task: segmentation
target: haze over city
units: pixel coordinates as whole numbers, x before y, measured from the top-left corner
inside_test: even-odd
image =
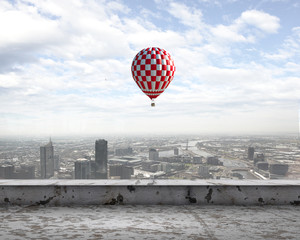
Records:
[[[299,71],[300,35],[299,2],[290,0],[278,1],[172,1],[165,0],[146,1],[0,1],[0,99],[1,103],[0,116],[0,131],[2,136],[19,135],[117,134],[172,133],[219,133],[249,134],[298,133],[298,121],[300,86]],[[170,53],[174,59],[176,67],[175,77],[167,90],[157,98],[155,109],[150,107],[150,101],[138,88],[132,78],[130,68],[133,57],[142,49],[151,46],[162,47]]]

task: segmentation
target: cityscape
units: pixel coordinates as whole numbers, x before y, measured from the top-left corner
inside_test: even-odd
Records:
[[[195,1],[165,0],[91,0],[54,0],[0,0],[0,103],[0,206],[0,240],[47,239],[109,239],[113,240],[236,239],[300,239],[300,43],[300,0],[199,0]]]
[[[65,137],[7,139],[1,138],[0,143],[0,179],[7,179],[193,179],[255,179],[259,180],[274,179],[300,179],[300,149],[299,138],[295,136],[217,136],[210,135],[206,136],[182,136],[122,137],[105,137],[101,138],[93,137]]]

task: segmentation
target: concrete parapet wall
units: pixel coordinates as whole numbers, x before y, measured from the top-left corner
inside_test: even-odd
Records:
[[[0,180],[0,205],[51,205],[57,206],[80,205],[102,205],[129,204],[154,205],[158,204],[165,205],[182,205],[186,204],[201,205],[278,205],[286,204],[300,205],[300,180],[243,180],[239,181],[235,180]]]

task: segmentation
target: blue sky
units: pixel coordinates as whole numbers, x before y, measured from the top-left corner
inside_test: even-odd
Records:
[[[0,132],[4,135],[21,135],[110,134],[165,134],[189,134],[224,133],[245,134],[298,132],[298,121],[300,86],[300,1],[287,0],[241,1],[227,0],[172,1],[168,0],[140,1],[136,0],[122,1],[72,1],[62,0],[40,1],[36,0],[20,1],[0,1]],[[137,87],[131,76],[130,68],[132,59],[142,49],[151,46],[165,48],[175,60],[176,70],[174,79],[165,92],[157,99],[155,108],[150,108],[150,101]]]

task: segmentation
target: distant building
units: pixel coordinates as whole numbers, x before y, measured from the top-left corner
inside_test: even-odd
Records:
[[[50,178],[54,176],[54,147],[53,147],[51,139],[47,145],[43,146],[40,147],[40,159],[41,173],[41,177],[42,179],[46,179]]]
[[[194,156],[193,159],[193,163],[196,164],[202,164],[202,156]]]
[[[255,164],[258,162],[264,162],[265,160],[264,154],[262,153],[255,153],[253,161],[254,161],[254,165]]]
[[[159,164],[159,162],[158,161],[148,160],[147,161],[143,161],[142,164],[142,170],[146,171],[150,171],[152,172],[157,171],[157,164]],[[153,167],[151,166],[156,165]]]
[[[160,164],[159,163],[151,165],[151,169],[150,167],[151,172],[155,172],[160,171]]]
[[[89,160],[85,159],[78,159],[75,163],[75,173],[74,175],[75,179],[90,179],[91,165]]]
[[[288,164],[280,163],[273,163],[269,165],[269,170],[270,174],[274,175],[278,175],[282,176],[286,175],[286,174],[288,170]]]
[[[16,168],[12,165],[2,165],[4,166],[0,166],[0,178],[5,179],[35,179],[35,166],[29,165],[21,165],[21,167]]]
[[[13,174],[14,177],[12,178],[17,179],[35,179],[35,166],[33,165],[21,165],[21,167],[19,168],[15,168],[15,170]]]
[[[269,163],[267,162],[257,162],[256,166],[257,166],[258,169],[266,171],[269,169]]]
[[[174,148],[174,155],[178,156],[179,154],[179,149],[178,148]]]
[[[217,156],[208,156],[206,160],[207,164],[212,165],[222,166],[223,164],[224,163],[220,161]]]
[[[211,178],[211,174],[209,172],[209,167],[207,166],[199,166],[198,171],[199,176],[205,179],[210,178]]]
[[[254,150],[255,152],[254,147],[248,147],[248,160],[253,160],[254,158]]]
[[[149,148],[149,160],[154,160],[155,161],[159,160],[159,152],[155,149],[151,148],[150,150]]]
[[[162,170],[163,172],[168,173],[172,171],[172,164],[170,163],[164,162],[160,164],[161,168],[161,172]]]
[[[110,165],[109,167],[110,177],[120,177],[120,179],[131,179],[131,175],[135,174],[134,173],[134,171],[133,167],[130,167],[119,164],[115,164],[117,165]]]
[[[60,160],[59,155],[54,155],[54,169],[55,171],[59,171],[60,169]]]
[[[183,162],[183,157],[179,156],[173,156],[169,157],[162,157],[158,159],[162,162],[169,162],[178,163]]]
[[[14,167],[13,165],[3,165],[1,166],[0,167],[0,178],[3,179],[13,179]]]
[[[108,152],[107,141],[103,139],[98,139],[100,140],[96,140],[95,145],[95,157],[96,169],[94,169],[96,179],[107,179],[107,166]]]
[[[119,148],[115,149],[115,155],[117,156],[121,156],[132,155],[133,153],[133,149],[130,147],[126,148]]]
[[[28,165],[30,166],[26,166],[24,169],[27,175],[27,178],[30,179],[35,179],[35,171],[36,169],[34,165]]]

